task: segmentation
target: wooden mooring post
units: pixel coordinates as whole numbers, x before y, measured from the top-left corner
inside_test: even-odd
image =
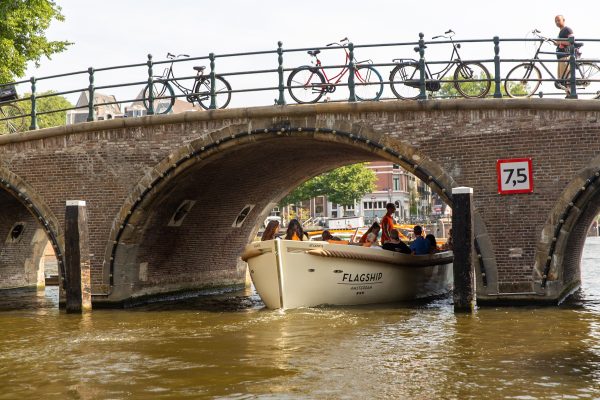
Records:
[[[91,310],[92,306],[91,301],[91,279],[90,266],[89,239],[86,209],[86,202],[78,200],[68,200],[66,203],[65,222],[65,256],[66,278],[65,282],[66,300],[66,313],[79,313]]]
[[[476,305],[476,291],[473,259],[474,249],[473,203],[473,189],[468,187],[457,187],[452,189],[452,200],[453,204],[452,213],[452,232],[454,259],[453,265],[454,285],[453,299],[455,312],[474,312]]]

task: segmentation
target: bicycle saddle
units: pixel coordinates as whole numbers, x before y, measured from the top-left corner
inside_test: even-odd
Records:
[[[194,66],[193,69],[199,72],[201,72],[205,70],[206,68],[206,66]]]
[[[308,54],[312,56],[315,56],[320,53],[320,50],[313,50],[311,51],[307,51]]]

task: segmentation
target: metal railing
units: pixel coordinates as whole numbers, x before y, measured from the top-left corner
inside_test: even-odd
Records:
[[[284,105],[295,99],[294,91],[318,97],[315,101],[378,101],[405,98],[424,100],[434,98],[475,97],[503,98],[512,94],[506,91],[514,84],[526,89],[537,84],[535,93],[524,93],[521,97],[537,96],[544,97],[561,95],[573,99],[582,98],[598,98],[600,94],[600,75],[584,76],[578,75],[578,68],[583,64],[597,68],[597,59],[577,57],[573,38],[568,39],[571,45],[567,54],[570,74],[568,81],[552,77],[552,71],[559,62],[555,51],[541,52],[546,57],[533,59],[520,56],[524,51],[515,49],[518,45],[539,44],[540,38],[502,39],[496,36],[490,39],[448,40],[426,40],[421,33],[417,41],[411,42],[355,45],[351,41],[344,44],[290,49],[284,49],[281,41],[274,50],[221,54],[154,61],[151,55],[142,63],[96,68],[28,79],[0,85],[0,91],[14,85],[23,96],[3,102],[0,96],[0,133],[10,132],[6,127],[2,132],[2,125],[12,125],[15,131],[39,129],[40,118],[48,114],[82,111],[79,115],[85,117],[85,121],[95,121],[103,107],[114,106],[120,112],[111,117],[124,117],[121,106],[129,104],[141,114],[150,115],[172,110],[162,105],[183,99],[208,109],[219,108],[219,98],[232,99],[235,106]],[[171,72],[193,62],[208,63],[208,73],[199,72],[195,75],[155,75],[157,67],[172,66]],[[78,105],[53,109],[39,107],[45,100],[56,96],[69,97],[78,94],[84,94]],[[343,51],[347,61],[308,65],[303,59],[308,51],[322,53],[321,57],[335,56],[338,60]],[[452,48],[466,53],[476,51],[479,58],[444,58],[439,54]],[[319,78],[316,82],[293,82],[291,75],[298,72],[299,67],[307,73],[308,79]],[[527,74],[529,65],[543,65],[546,73],[538,78]],[[120,92],[124,100],[107,97],[99,98],[97,94],[108,89]],[[537,89],[547,82],[554,82],[559,91],[544,92]],[[516,78],[509,75],[516,66],[521,66],[526,74]],[[413,91],[415,96],[402,97],[394,87]],[[578,43],[589,43],[588,47],[600,43],[600,39],[577,39]],[[461,88],[473,87],[481,92],[465,93]],[[401,76],[410,68],[414,72],[412,77]],[[449,69],[441,75],[432,69]],[[223,82],[228,82],[224,90],[217,87]],[[506,77],[501,74],[508,68],[512,69]],[[370,91],[375,94],[366,98],[363,94]],[[338,95],[342,90],[347,88],[347,95]],[[318,56],[311,56],[312,61],[319,60]],[[507,50],[504,58],[500,48]],[[8,111],[7,105],[17,106]],[[39,86],[45,86],[45,91],[40,91]]]

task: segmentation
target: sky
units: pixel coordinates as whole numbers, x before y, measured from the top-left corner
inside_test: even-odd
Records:
[[[444,2],[436,0],[418,2],[333,0],[323,1],[306,0],[301,2],[267,0],[253,1],[231,0],[208,1],[180,0],[163,1],[153,0],[56,0],[65,17],[65,22],[54,22],[47,33],[49,39],[70,41],[74,43],[66,52],[52,56],[52,60],[42,59],[40,68],[30,65],[25,78],[45,76],[88,68],[145,62],[148,53],[153,54],[155,60],[163,59],[167,52],[204,56],[211,52],[218,54],[276,49],[279,39],[285,48],[308,48],[322,45],[347,37],[356,44],[389,43],[416,41],[420,31],[428,39],[449,29],[456,31],[455,39],[490,39],[496,35],[502,38],[523,38],[535,27],[551,38],[558,33],[553,21],[556,14],[565,14],[567,24],[579,38],[600,38],[600,28],[596,20],[600,14],[600,1],[521,0]],[[217,60],[217,71],[277,68],[277,55]],[[382,49],[359,49],[357,59],[371,59],[375,62],[390,62],[395,57],[418,57],[410,48],[389,47]],[[147,69],[103,73],[97,76],[96,85],[147,79]],[[61,90],[87,86],[87,76],[38,83],[38,90]],[[267,77],[230,78],[233,88],[271,86],[277,82],[275,75]],[[236,96],[231,106],[272,104],[275,93]],[[493,46],[464,45],[463,59],[493,57]],[[524,58],[533,56],[533,49],[522,44],[501,46],[501,55],[515,54]],[[307,64],[310,60],[304,52],[284,55],[285,67]],[[447,59],[451,49],[439,45],[428,49],[428,58]],[[322,60],[334,64],[343,62],[343,54],[330,52]],[[140,89],[131,87],[128,91],[115,89],[119,99],[135,96]],[[190,64],[177,66],[176,75],[192,75]],[[198,60],[194,65],[209,64]],[[162,67],[153,71],[159,74]]]

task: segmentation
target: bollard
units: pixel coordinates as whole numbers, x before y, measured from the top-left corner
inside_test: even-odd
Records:
[[[419,100],[427,100],[426,83],[425,58],[425,48],[426,48],[424,40],[424,33],[419,33],[418,51],[420,56],[419,61],[419,81],[420,93],[418,97]]]
[[[468,187],[458,187],[452,189],[452,199],[453,203],[452,216],[453,246],[454,260],[453,264],[454,286],[453,298],[455,312],[473,312],[476,306],[476,298],[473,259],[474,244],[473,213],[473,189]]]
[[[355,74],[354,51],[354,46],[352,42],[348,43],[349,57],[349,63],[348,67],[349,71],[348,85],[349,91],[349,97],[348,102],[355,102],[357,101],[355,93]]]
[[[36,91],[36,80],[35,76],[30,78],[31,86],[31,111],[30,115],[31,117],[31,121],[29,129],[32,130],[37,130],[38,128],[37,117],[37,105],[36,98],[37,100]]]
[[[285,86],[284,82],[283,61],[283,53],[282,44],[283,44],[280,40],[278,43],[277,55],[278,53],[278,85],[279,97],[275,104],[280,105],[285,105],[286,103],[284,93]]]
[[[210,96],[211,100],[210,101],[209,109],[215,109],[217,108],[216,103],[216,89],[215,60],[215,56],[214,52],[209,54],[210,66],[210,83],[211,81]]]
[[[148,102],[147,115],[154,115],[155,112],[154,107],[154,86],[153,71],[153,67],[152,54],[147,55],[148,61],[147,59],[148,73],[148,97],[146,101]]]
[[[494,68],[495,74],[494,79],[495,85],[495,89],[493,97],[496,98],[502,98],[501,86],[501,82],[500,60],[499,53],[500,49],[499,44],[500,40],[498,36],[494,36],[493,40],[494,44]]]
[[[94,70],[91,66],[90,68],[88,68],[89,79],[88,96],[88,112],[87,121],[90,122],[95,120],[94,99],[94,91],[95,93],[94,84]]]
[[[92,306],[91,301],[91,278],[90,265],[89,242],[86,209],[86,202],[78,200],[70,200],[66,201],[65,223],[65,265],[66,279],[64,288],[66,293],[66,313],[79,313],[91,310]]]
[[[567,98],[573,99],[578,99],[576,84],[576,67],[577,69],[576,60],[576,56],[575,58],[576,51],[574,43],[574,37],[569,37],[569,46],[570,52],[569,63],[570,77],[569,82],[570,92]]]

